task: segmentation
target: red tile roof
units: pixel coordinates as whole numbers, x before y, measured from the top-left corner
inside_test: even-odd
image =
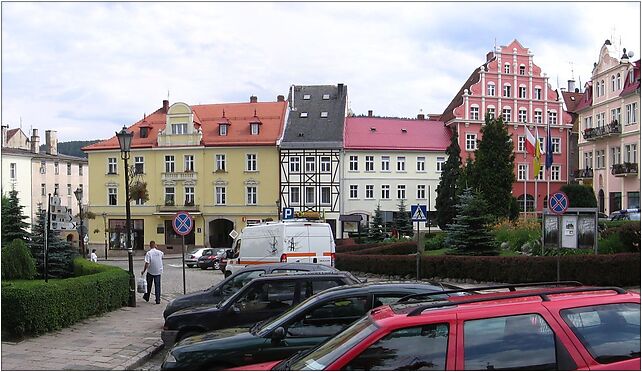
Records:
[[[7,130],[7,140],[8,140],[14,136],[17,132],[21,130],[20,128],[13,128],[15,129],[11,129]]]
[[[442,121],[430,120],[402,119],[367,117],[347,117],[344,129],[344,148],[355,150],[394,150],[425,151],[444,151],[450,143],[450,131]]]
[[[583,96],[583,93],[575,92],[562,92],[562,96],[563,98],[568,112],[574,113]]]
[[[626,95],[630,94],[634,92],[640,88],[640,60],[633,63],[634,79],[633,83],[631,83],[628,74],[626,76],[623,89],[620,95],[622,97]]]
[[[588,82],[585,87],[585,90],[581,98],[579,103],[575,106],[575,111],[576,113],[591,106],[592,104],[592,83]]]
[[[202,130],[202,145],[207,147],[241,145],[251,146],[264,145],[276,145],[276,141],[281,135],[283,131],[287,102],[260,102],[258,103],[234,103],[195,105],[191,106],[193,113],[194,127]],[[134,133],[132,148],[147,148],[158,147],[157,141],[159,131],[164,130],[166,123],[166,114],[162,108],[127,128]],[[83,151],[114,149],[119,149],[118,141],[115,135],[109,139],[82,148]],[[255,121],[257,117],[262,123],[259,135],[251,135],[249,122]],[[230,123],[227,136],[219,136],[219,123],[226,120]],[[140,127],[150,127],[147,138],[140,138]],[[226,114],[223,119],[223,110]]]

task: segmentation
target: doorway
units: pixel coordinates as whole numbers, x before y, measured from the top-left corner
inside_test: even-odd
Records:
[[[232,247],[233,241],[232,237],[229,236],[229,233],[234,229],[234,224],[232,221],[225,219],[216,219],[209,222],[209,241],[210,247]]]
[[[168,249],[180,248],[182,244],[182,236],[175,233],[174,229],[172,225],[173,221],[171,220],[165,220],[165,244]],[[194,228],[192,228],[191,232],[185,236],[185,241],[186,251],[189,246],[193,247],[195,244],[195,237]]]
[[[605,201],[605,195],[603,190],[601,189],[600,188],[598,195],[599,211],[603,213],[604,213],[605,207],[604,205]]]

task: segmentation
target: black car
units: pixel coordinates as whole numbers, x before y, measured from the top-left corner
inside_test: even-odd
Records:
[[[416,282],[373,282],[332,288],[315,295],[284,313],[264,322],[260,322],[249,328],[231,328],[210,332],[187,338],[174,346],[166,357],[161,369],[194,370],[218,370],[226,368],[286,358],[300,351],[314,346],[339,332],[373,308],[394,302],[408,295],[436,292],[445,290],[444,285]],[[447,295],[436,295],[441,299]]]
[[[281,313],[315,294],[332,287],[358,283],[359,281],[348,272],[337,272],[325,271],[319,272],[272,274],[265,274],[253,280],[227,299],[214,306],[196,307],[177,311],[166,318],[161,337],[165,345],[171,345],[175,342],[184,338],[208,331],[237,326],[241,327],[248,326]]]
[[[197,266],[202,269],[204,270],[211,267],[215,270],[220,270],[221,262],[221,260],[218,254],[213,254],[209,255],[203,255],[197,259]]]
[[[244,268],[211,287],[201,291],[179,296],[168,304],[163,313],[164,318],[177,311],[183,309],[196,306],[211,305],[215,305],[233,294],[253,279],[267,273],[303,272],[314,271],[338,271],[326,265],[306,263],[274,263],[270,264],[253,265]]]

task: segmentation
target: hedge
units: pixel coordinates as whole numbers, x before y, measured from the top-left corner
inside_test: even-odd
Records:
[[[119,308],[127,304],[129,291],[129,274],[120,268],[92,263],[82,258],[76,258],[74,262],[74,273],[80,276],[64,279],[53,279],[46,283],[42,280],[3,281],[1,297],[2,305],[2,334],[3,340],[7,336],[13,339],[22,337],[26,335],[36,335],[66,327],[86,318]]]
[[[557,279],[557,257],[500,256],[465,256],[443,255],[441,256],[422,256],[420,277],[427,278],[473,279],[477,281],[507,283],[553,281]],[[640,254],[626,253],[609,255],[577,255],[560,257],[560,280],[576,280],[588,285],[601,285],[628,286],[640,284]],[[336,267],[341,270],[354,271],[386,275],[416,276],[416,257],[412,255],[400,255],[396,256],[386,255],[342,254],[337,253],[336,258]]]
[[[358,251],[372,248],[387,245],[387,243],[383,243],[379,242],[380,243],[358,244],[348,244],[337,246],[335,248],[335,252],[338,253],[345,253]]]
[[[381,245],[371,248],[356,250],[352,251],[351,254],[360,255],[374,255],[378,254],[387,255],[402,255],[413,254],[417,252],[417,242],[399,242],[396,243]]]

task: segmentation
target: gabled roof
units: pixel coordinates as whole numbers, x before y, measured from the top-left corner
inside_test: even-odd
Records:
[[[19,128],[13,128],[15,129],[11,129],[7,130],[7,140],[11,139],[17,132],[22,130]]]
[[[562,96],[566,106],[568,112],[575,113],[576,108],[580,102],[583,96],[583,93],[575,92],[562,92]]]
[[[288,100],[291,109],[281,145],[282,148],[340,148],[343,140],[343,129],[345,118],[347,95],[347,86],[340,84],[336,85],[324,85],[292,86],[289,93]],[[327,117],[320,117],[323,112],[327,113]],[[330,99],[323,99],[323,95],[328,95]],[[301,117],[301,113],[306,113],[308,117]]]
[[[439,119],[445,123],[447,123],[452,120],[456,118],[454,111],[455,109],[463,104],[464,100],[463,96],[464,90],[468,89],[469,93],[472,85],[480,81],[480,72],[482,67],[478,67],[473,71],[469,77],[462,86],[459,91],[447,107],[442,114]],[[494,56],[482,65],[486,69],[489,63],[496,59],[496,56]]]
[[[593,89],[592,82],[591,84],[590,82],[586,84],[584,93],[582,95],[579,102],[575,107],[575,111],[576,113],[589,107],[592,105],[592,97]]]
[[[354,150],[396,150],[419,151],[445,151],[450,143],[450,131],[442,121],[431,120],[401,119],[369,117],[347,117],[345,127],[344,148]]]
[[[640,88],[640,60],[634,62],[633,65],[634,80],[632,84],[630,81],[628,75],[625,78],[624,86],[622,91],[620,94],[621,97],[625,96],[634,92]]]

